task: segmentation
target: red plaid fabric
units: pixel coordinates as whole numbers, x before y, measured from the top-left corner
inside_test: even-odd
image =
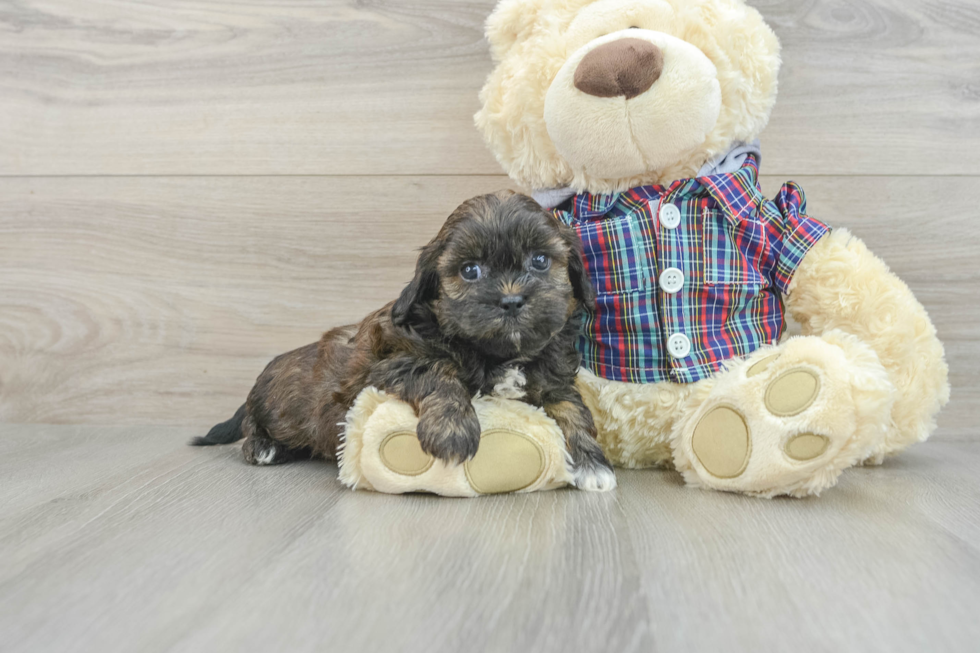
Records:
[[[728,359],[747,355],[764,344],[777,342],[785,326],[781,299],[806,253],[829,230],[826,225],[806,215],[806,198],[795,182],[784,185],[774,200],[765,200],[758,185],[758,162],[751,155],[737,172],[677,181],[668,187],[644,186],[613,194],[578,194],[553,211],[557,218],[576,229],[583,242],[586,266],[597,293],[596,305],[587,311],[579,344],[585,366],[602,378],[630,382],[694,382],[712,375]]]

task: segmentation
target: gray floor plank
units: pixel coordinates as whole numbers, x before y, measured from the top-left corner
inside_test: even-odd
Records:
[[[909,497],[924,493],[955,497],[965,489],[944,478],[945,469],[929,464],[929,476],[914,472],[929,457],[942,460],[967,455],[975,476],[980,464],[975,445],[928,443],[879,469],[849,469],[838,486],[818,499],[760,501],[745,497],[693,491],[654,474],[624,474],[620,494],[637,553],[647,564],[643,568],[652,625],[663,650],[716,650],[973,651],[980,629],[972,622],[980,591],[980,540],[966,541],[945,529]],[[970,513],[957,515],[956,526],[970,532],[980,512],[975,502]],[[973,479],[965,491],[975,495],[977,482]]]
[[[274,469],[272,474],[254,474],[230,448],[202,451],[184,446],[187,433],[171,430],[144,432],[117,429],[100,431],[101,447],[90,447],[89,457],[101,456],[116,463],[115,482],[107,487],[105,476],[98,468],[90,479],[78,478],[63,484],[55,497],[41,495],[35,506],[8,519],[4,508],[0,573],[0,614],[16,616],[16,620],[0,622],[0,629],[17,651],[164,650],[210,608],[227,600],[247,584],[255,570],[263,568],[322,515],[329,503],[346,494],[324,471],[325,465],[312,463]],[[30,477],[53,480],[90,461],[61,462],[53,456],[27,465]],[[126,450],[126,441],[136,441],[144,450],[142,455]],[[52,628],[50,619],[60,614],[62,627]],[[14,490],[30,481],[12,481]],[[11,429],[4,425],[0,430],[9,438]]]
[[[332,641],[339,650],[532,651],[649,651],[654,642],[645,619],[646,607],[630,543],[618,537],[625,527],[611,497],[563,492],[531,497],[497,497],[478,502],[421,497],[346,496],[308,532],[268,564],[244,592],[175,648],[180,651],[205,651],[227,646],[232,650],[316,650],[315,642]],[[240,624],[243,614],[262,615],[262,627],[243,629]]]
[[[0,628],[9,651],[262,651],[275,650],[578,651],[741,650],[973,651],[980,629],[973,614],[980,599],[980,442],[927,442],[878,468],[849,470],[821,499],[767,501],[684,488],[676,474],[651,470],[619,471],[620,487],[613,495],[594,495],[571,491],[465,500],[352,493],[338,486],[334,465],[312,462],[269,468],[247,467],[234,446],[201,450],[184,446],[189,428],[1,425],[0,440]]]

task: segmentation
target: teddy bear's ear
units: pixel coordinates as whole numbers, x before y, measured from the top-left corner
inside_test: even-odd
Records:
[[[491,48],[491,53],[495,61],[500,61],[515,44],[530,34],[539,12],[546,0],[501,0],[486,21],[486,36]]]

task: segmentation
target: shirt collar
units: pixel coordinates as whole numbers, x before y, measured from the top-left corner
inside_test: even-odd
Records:
[[[736,224],[744,219],[755,215],[764,199],[758,181],[758,163],[755,155],[749,155],[737,172],[700,177],[696,179],[708,192],[725,212],[729,220]]]
[[[676,181],[668,187],[657,185],[642,186],[621,192],[595,194],[584,192],[571,197],[571,213],[576,220],[592,220],[602,217],[622,201],[630,203],[640,200],[658,200],[664,195],[673,200],[697,194],[703,189],[715,200],[731,222],[737,223],[748,217],[754,216],[764,198],[758,183],[758,164],[756,156],[749,154],[742,165],[736,172],[710,175]]]

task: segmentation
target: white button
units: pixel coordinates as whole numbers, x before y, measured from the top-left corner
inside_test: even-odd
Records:
[[[691,347],[691,343],[688,337],[681,333],[676,333],[669,337],[667,344],[669,353],[676,358],[684,358],[690,353]]]
[[[662,226],[668,229],[675,229],[679,225],[681,216],[680,211],[674,204],[665,204],[661,207],[660,214],[660,222]]]
[[[684,274],[680,269],[672,267],[664,270],[659,277],[659,284],[664,291],[671,294],[677,293],[684,286]]]

